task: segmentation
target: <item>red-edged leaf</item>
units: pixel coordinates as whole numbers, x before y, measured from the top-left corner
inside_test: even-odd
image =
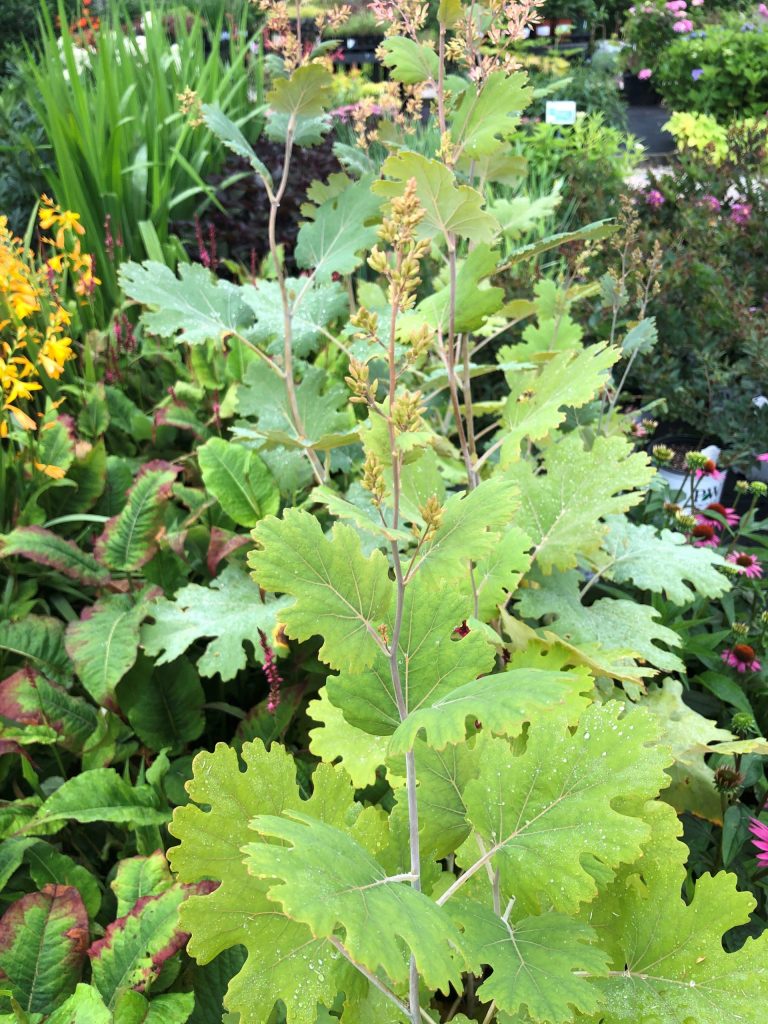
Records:
[[[0,715],[22,725],[48,725],[62,735],[63,745],[78,752],[95,730],[97,722],[97,711],[89,704],[80,698],[71,695],[62,687],[48,680],[30,668],[17,671],[0,683]]]
[[[25,1011],[49,1013],[73,991],[80,977],[88,940],[88,915],[78,890],[71,886],[47,885],[39,892],[27,894],[11,905],[0,920],[0,986],[10,988],[19,1004]]]
[[[250,535],[236,534],[215,526],[211,530],[209,545],[207,555],[207,566],[211,575],[215,577],[218,564],[231,553],[250,542]]]
[[[180,468],[162,460],[155,460],[143,466],[126,495],[126,504],[120,513],[110,519],[95,544],[94,551],[98,560],[112,569],[122,571],[133,571],[146,564],[157,550],[158,534],[160,530],[163,505],[171,496],[173,483]]]
[[[129,912],[108,926],[103,937],[92,944],[88,951],[92,968],[92,982],[109,1005],[113,1005],[120,992],[130,988],[142,992],[157,978],[164,964],[185,945],[189,935],[179,927],[179,908],[189,894],[211,892],[216,883],[203,882],[192,886],[175,885],[157,894],[140,897]]]
[[[91,586],[105,585],[110,579],[109,572],[91,555],[83,551],[72,541],[64,539],[52,531],[39,526],[16,527],[12,532],[0,538],[0,558],[15,556],[25,557],[38,564],[50,567],[83,584]]]
[[[110,885],[117,899],[117,912],[120,917],[128,914],[140,900],[150,896],[157,896],[173,886],[173,880],[164,850],[158,849],[149,855],[129,857],[120,861],[117,867],[116,875]]]

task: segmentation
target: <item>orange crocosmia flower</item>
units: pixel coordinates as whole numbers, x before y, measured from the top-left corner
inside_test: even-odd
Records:
[[[65,475],[65,470],[58,466],[35,462],[34,464],[35,468],[53,479],[62,479]]]
[[[57,273],[61,274],[63,271],[67,257],[66,253],[59,253],[52,257],[47,262],[47,266]]]
[[[6,404],[4,408],[8,410],[13,418],[22,429],[32,431],[36,429],[35,421],[20,409],[14,405]]]
[[[73,230],[77,235],[85,235],[85,229],[80,223],[80,214],[70,211],[62,211],[59,215],[58,222],[63,229],[68,230]]]

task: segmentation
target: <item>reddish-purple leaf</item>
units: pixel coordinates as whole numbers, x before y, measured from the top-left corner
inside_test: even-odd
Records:
[[[97,712],[92,706],[83,700],[70,694],[62,687],[50,681],[29,667],[14,673],[0,683],[0,716],[23,725],[46,725],[61,734],[63,745],[75,751],[81,750],[87,739],[93,734],[97,724]]]
[[[207,555],[207,566],[211,576],[215,576],[218,565],[225,558],[234,551],[250,542],[250,535],[236,534],[215,526],[211,530],[209,545]]]
[[[0,981],[13,992],[14,997],[25,1011],[49,1013],[73,991],[80,977],[88,941],[88,915],[78,890],[72,886],[46,885],[41,891],[25,895],[10,906],[0,920]]]
[[[108,1004],[119,989],[130,987],[142,993],[158,976],[164,964],[186,944],[189,936],[179,926],[179,907],[189,894],[204,894],[212,891],[217,883],[203,882],[196,885],[175,885],[157,894],[140,897],[129,912],[108,926],[103,937],[92,944],[87,953],[91,961],[93,983]]]
[[[68,577],[88,586],[100,586],[109,582],[110,576],[106,568],[99,564],[93,556],[83,551],[73,542],[60,537],[54,532],[39,526],[16,527],[12,532],[0,538],[0,558],[15,556],[24,557],[38,564],[53,568]]]

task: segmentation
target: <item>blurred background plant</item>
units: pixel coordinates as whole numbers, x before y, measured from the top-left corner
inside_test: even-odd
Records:
[[[768,18],[760,15],[754,22],[735,13],[722,24],[708,25],[706,29],[677,38],[659,52],[658,69],[653,81],[668,109],[698,112],[713,115],[718,121],[726,122],[735,117],[761,117],[768,108]]]
[[[196,112],[202,102],[215,102],[241,124],[246,134],[258,134],[257,112],[258,72],[254,65],[244,22],[229,33],[227,62],[222,60],[218,46],[223,24],[221,14],[213,25],[198,16],[173,16],[169,22],[153,6],[142,16],[139,32],[131,22],[129,12],[117,3],[84,48],[70,32],[59,33],[47,12],[43,14],[40,58],[30,57],[21,67],[29,104],[40,128],[24,142],[27,154],[34,151],[34,138],[42,139],[39,168],[47,187],[65,207],[78,210],[91,240],[103,286],[101,297],[109,309],[119,304],[115,257],[171,256],[174,251],[169,235],[170,218],[192,213],[203,197],[214,198],[203,177],[220,167],[224,159],[223,147],[195,132]],[[180,95],[188,96],[186,114],[180,107]]]

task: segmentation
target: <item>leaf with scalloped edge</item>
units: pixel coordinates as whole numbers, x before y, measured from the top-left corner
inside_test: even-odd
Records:
[[[244,571],[234,564],[229,564],[210,585],[188,584],[176,592],[173,599],[160,598],[148,607],[148,614],[154,621],[143,625],[140,642],[146,653],[160,666],[173,661],[197,641],[211,638],[196,665],[201,676],[210,677],[219,674],[224,683],[232,679],[248,664],[244,643],[248,643],[256,662],[263,662],[263,653],[259,642],[258,629],[270,636],[288,603],[286,598],[261,601],[257,588]]]
[[[532,543],[526,532],[513,525],[501,537],[490,552],[483,556],[474,567],[473,580],[478,599],[478,617],[483,621],[487,621],[496,616],[498,609],[516,589],[519,582],[530,567]]]
[[[478,998],[485,1002],[493,1001],[500,1011],[515,1014],[524,1009],[529,1019],[537,1024],[570,1024],[575,1010],[582,1014],[595,1014],[601,1007],[601,995],[591,978],[607,975],[607,955],[597,946],[598,934],[586,924],[562,914],[551,912],[507,922],[482,904],[462,900],[446,904],[465,941],[468,959],[477,975],[481,975],[483,966],[489,966],[493,972],[477,990]]]
[[[276,388],[274,375],[263,362],[251,362],[246,371],[244,384],[238,390],[238,406],[243,415],[257,417],[257,427],[249,434],[251,424],[239,423],[234,433],[252,441],[254,433],[264,449],[286,446],[297,450],[297,455],[304,449],[328,450],[357,442],[357,427],[347,402],[348,394],[344,387],[333,383],[327,386],[328,376],[319,366],[308,366],[296,390],[296,399],[306,436],[299,436],[292,421],[284,388]],[[279,481],[281,472],[265,457]],[[281,460],[287,453],[281,452]]]
[[[537,441],[547,436],[565,421],[568,408],[578,408],[591,401],[606,380],[610,367],[622,356],[619,348],[596,344],[579,351],[567,350],[556,354],[538,370],[517,372],[514,377],[502,413],[501,431],[504,437],[500,458],[503,467],[521,458],[521,444],[525,441]]]
[[[606,653],[624,657],[628,656],[666,671],[684,671],[683,661],[674,653],[660,646],[659,641],[671,649],[682,645],[680,635],[660,622],[660,614],[654,607],[622,599],[602,598],[587,606],[581,603],[579,592],[581,578],[575,570],[544,577],[539,589],[528,589],[519,592],[518,613],[531,619],[552,615],[557,616],[548,628],[572,644],[597,643]]]
[[[465,637],[454,636],[454,632],[471,613],[471,596],[453,591],[446,594],[438,601],[434,601],[434,588],[429,579],[418,574],[405,589],[398,659],[405,711],[410,716],[423,707],[429,707],[464,683],[492,670],[495,660],[495,648],[479,630],[473,630]],[[397,730],[401,720],[391,674],[389,656],[377,648],[373,663],[368,669],[347,670],[336,676],[329,676],[326,685],[330,701],[340,709],[349,723],[376,736],[387,735]],[[392,609],[383,620],[391,637],[394,626]]]
[[[479,766],[475,749],[468,743],[450,744],[441,750],[434,750],[421,740],[417,740],[413,746],[418,784],[419,837],[422,857],[441,859],[453,853],[466,838],[470,830],[466,817],[466,809],[462,794],[468,781],[477,777]],[[405,786],[405,759],[401,756],[389,756],[387,778],[393,788],[397,802],[391,813],[392,828],[401,827],[404,835],[408,833],[407,796]]]
[[[373,186],[373,191],[390,199],[401,195],[410,179],[415,178],[418,198],[427,213],[417,229],[422,237],[429,238],[439,234],[447,240],[449,235],[456,235],[477,243],[492,242],[498,230],[498,222],[483,209],[483,197],[478,191],[466,185],[457,185],[450,169],[441,163],[411,151],[403,151],[388,157],[382,168],[383,174],[392,180],[377,181]]]
[[[305,358],[314,353],[319,345],[327,336],[327,327],[333,321],[348,314],[348,296],[339,282],[325,282],[322,286],[307,282],[306,278],[286,278],[285,285],[293,301],[292,314],[292,339],[294,356]],[[241,291],[243,301],[249,306],[256,318],[255,323],[243,332],[248,339],[272,354],[282,356],[283,349],[284,317],[280,287],[276,281],[261,279],[256,282],[243,285]],[[265,364],[260,364],[269,386],[274,391],[277,379],[273,371]],[[295,303],[301,291],[303,295],[300,303]],[[238,397],[243,392],[239,388]],[[284,390],[281,384],[279,390]]]
[[[366,176],[349,185],[338,195],[330,197],[315,210],[313,218],[302,225],[299,231],[294,255],[298,266],[310,270],[318,281],[329,281],[333,274],[350,274],[363,262],[363,250],[369,250],[378,237],[378,222],[381,199],[371,192],[372,176]]]
[[[533,92],[527,85],[527,76],[523,71],[510,75],[500,70],[490,73],[479,88],[472,83],[463,93],[451,121],[451,138],[453,143],[472,158],[487,156],[501,149],[517,129],[521,113],[529,105]]]
[[[479,720],[490,732],[514,737],[520,734],[525,723],[552,712],[571,722],[576,722],[581,710],[591,702],[583,693],[592,689],[592,680],[577,672],[548,671],[541,669],[516,669],[472,680],[458,687],[432,703],[413,712],[396,729],[390,743],[390,753],[404,753],[421,734],[434,749],[443,749],[447,744],[461,742],[467,733],[467,725]]]
[[[332,77],[328,70],[320,64],[309,64],[298,67],[288,78],[275,78],[272,90],[268,93],[266,98],[271,110],[294,117],[314,117],[323,113],[332,102]]]
[[[604,577],[619,583],[632,582],[636,587],[665,595],[667,599],[679,605],[689,604],[697,595],[710,598],[719,598],[731,588],[731,580],[717,568],[725,565],[725,558],[715,550],[692,546],[683,534],[664,529],[660,531],[648,524],[635,524],[622,516],[612,516],[607,519],[609,532],[603,543],[603,551],[595,560]]]
[[[407,84],[414,84],[429,81],[438,81],[439,61],[436,52],[426,44],[420,44],[409,38],[400,36],[394,36],[384,40],[381,46],[383,52],[382,63],[391,69],[390,73],[393,80]]]
[[[545,573],[576,567],[580,555],[591,555],[598,551],[608,528],[602,519],[612,513],[623,512],[642,500],[642,490],[649,482],[655,471],[644,453],[634,452],[631,445],[622,437],[597,437],[591,449],[586,451],[578,431],[564,436],[545,450],[543,460],[544,473],[536,473],[536,465],[526,460],[510,466],[506,475],[518,484],[521,494],[521,506],[514,523],[529,534],[534,542],[534,557]]]
[[[761,1020],[768,975],[768,935],[749,939],[734,953],[723,949],[723,935],[748,921],[755,902],[751,893],[737,890],[737,876],[729,872],[702,875],[695,883],[692,899],[684,900],[680,892],[686,881],[687,846],[675,838],[679,830],[678,818],[669,806],[656,802],[646,808],[645,817],[653,825],[653,839],[645,845],[642,859],[619,875],[594,904],[584,908],[583,915],[598,932],[602,948],[610,955],[611,976],[594,982],[603,995],[603,1007],[598,1017],[602,1024],[736,1024],[756,1024]]]
[[[363,788],[375,782],[377,769],[385,764],[387,749],[387,739],[375,737],[347,722],[342,712],[329,699],[326,685],[318,691],[318,699],[309,703],[306,713],[312,720],[321,724],[309,730],[310,749],[314,755],[329,763],[339,760],[357,788]]]
[[[483,734],[477,738],[480,775],[468,783],[464,795],[468,819],[474,831],[456,855],[461,869],[468,869],[478,860],[478,836],[500,873],[503,898],[514,898],[523,913],[539,913],[543,908],[574,913],[580,903],[594,899],[598,891],[593,875],[583,865],[588,856],[609,869],[638,859],[652,831],[642,819],[615,809],[618,799],[650,800],[668,783],[664,769],[671,761],[669,751],[658,743],[658,730],[652,718],[639,711],[624,719],[622,705],[614,702],[602,706],[593,704],[584,711],[573,734],[563,716],[553,713],[532,718],[524,750],[513,748],[507,740]]]
[[[458,988],[461,976],[461,941],[448,916],[432,900],[405,882],[391,879],[386,870],[356,838],[301,811],[289,811],[281,817],[260,814],[251,820],[251,826],[263,839],[245,846],[246,863],[251,873],[269,880],[268,896],[281,904],[287,916],[307,925],[315,936],[331,937],[343,930],[343,944],[354,960],[374,972],[383,971],[396,986],[408,980],[409,950],[427,987],[447,992],[449,983]],[[288,847],[265,841],[278,838]]]
[[[221,743],[213,753],[198,753],[193,763],[193,778],[187,785],[191,803],[175,810],[170,832],[181,844],[169,850],[170,863],[182,882],[196,882],[208,879],[221,883],[212,893],[188,898],[182,909],[182,925],[191,935],[187,951],[201,964],[207,964],[224,950],[243,945],[248,953],[244,966],[231,980],[224,1002],[226,1009],[240,1013],[241,1024],[264,1024],[278,999],[284,1001],[288,1024],[316,1024],[318,1003],[332,1005],[338,992],[360,984],[358,975],[325,938],[314,938],[307,926],[286,917],[279,906],[267,897],[268,884],[248,872],[240,849],[255,837],[247,824],[253,816],[301,809],[339,827],[352,827],[364,809],[353,801],[354,791],[344,770],[320,764],[313,775],[313,794],[307,802],[301,799],[296,781],[296,765],[288,751],[274,743],[268,752],[260,741],[243,743],[241,754]],[[375,842],[384,842],[386,825],[383,821]]]
[[[303,641],[320,634],[324,641],[318,656],[334,669],[359,673],[373,663],[379,650],[378,627],[387,620],[394,593],[386,558],[379,550],[367,557],[363,556],[359,535],[351,527],[337,523],[329,536],[325,536],[319,523],[311,514],[295,508],[286,509],[281,520],[271,517],[261,521],[251,533],[259,548],[249,553],[248,563],[259,586],[291,595],[296,600],[280,613],[287,635]]]
[[[88,915],[78,890],[71,886],[45,885],[40,892],[28,893],[9,905],[0,919],[0,987],[10,989],[21,1008],[30,1013],[50,1012],[72,992],[80,977],[88,938]],[[0,995],[0,1007],[7,1008],[6,998]]]
[[[448,588],[453,584],[469,585],[469,561],[476,562],[495,552],[502,535],[507,529],[519,505],[519,496],[516,484],[499,475],[480,482],[473,490],[451,495],[444,503],[441,521],[430,540],[423,544],[414,562],[415,570],[423,577],[428,577],[433,587]]]
[[[209,270],[196,263],[179,263],[179,277],[164,264],[147,260],[140,264],[130,261],[121,265],[118,275],[120,286],[128,298],[148,308],[141,314],[141,321],[147,332],[163,338],[174,338],[188,344],[201,344],[209,340],[226,338],[251,323],[252,315],[243,301],[240,288],[230,282],[215,278]]]
[[[666,677],[660,686],[651,685],[640,706],[656,720],[662,742],[670,746],[674,757],[674,763],[666,770],[672,781],[660,796],[680,813],[687,811],[718,824],[722,824],[722,803],[714,783],[714,771],[705,762],[705,754],[722,750],[722,743],[736,739],[728,730],[718,727],[715,721],[706,718],[687,705],[683,699],[683,684],[678,680]]]

